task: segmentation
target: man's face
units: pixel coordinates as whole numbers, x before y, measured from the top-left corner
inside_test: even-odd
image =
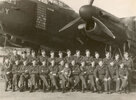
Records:
[[[60,65],[64,65],[64,61],[62,61],[61,60]]]
[[[14,55],[17,55],[17,51],[15,49],[13,52]]]
[[[99,63],[100,66],[103,66],[103,62],[101,60]]]
[[[77,57],[81,56],[80,55],[80,51],[76,52]]]
[[[82,61],[81,66],[85,66],[85,62],[83,62]]]
[[[67,54],[69,57],[71,55],[71,51],[68,51]]]
[[[69,65],[67,64],[64,65],[66,66],[64,67],[69,68]]]
[[[75,61],[74,60],[70,63],[73,65],[75,65]]]
[[[88,50],[86,53],[86,56],[90,56],[90,52]]]
[[[22,57],[25,58],[26,56],[25,52],[24,54],[23,52]]]
[[[9,60],[7,59],[6,58],[5,63],[9,63]]]
[[[19,61],[18,60],[14,62],[16,63],[14,64],[19,65]]]
[[[27,65],[27,62],[25,61],[24,60],[23,65]]]
[[[59,53],[59,54],[60,59],[63,55],[62,53]]]
[[[95,66],[95,62],[94,61],[91,63],[92,67],[94,67]]]
[[[120,68],[123,68],[124,66],[124,64],[122,62],[120,65]]]
[[[128,53],[125,53],[124,56],[124,58],[128,59],[127,58],[129,57]]]
[[[109,58],[110,57],[110,53],[106,53],[106,58]]]
[[[114,62],[110,62],[110,65],[113,66],[114,66]]]
[[[30,54],[29,50],[27,53],[28,57]]]
[[[42,54],[44,56],[47,54],[43,51]]]
[[[35,52],[32,52],[32,56],[35,56]]]
[[[115,57],[116,61],[117,60],[119,59],[119,55],[117,54]]]
[[[99,58],[99,54],[97,52],[95,55],[95,58]]]
[[[53,57],[54,57],[54,52],[50,53],[50,56]]]
[[[32,63],[34,67],[36,65],[36,61],[34,61]]]
[[[43,66],[47,64],[46,63],[45,61],[43,62],[42,63]]]
[[[51,61],[51,65],[54,66],[55,65],[55,61]]]

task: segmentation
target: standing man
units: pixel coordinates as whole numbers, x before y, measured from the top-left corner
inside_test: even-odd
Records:
[[[56,62],[58,66],[59,64],[62,60],[64,60],[62,51],[59,51],[58,56],[60,57],[56,58]]]
[[[80,51],[78,50],[76,50],[76,55],[75,53],[74,59],[76,63],[76,64],[80,64],[83,58],[80,54]]]
[[[85,54],[86,54],[83,58],[83,62],[84,60],[86,64],[89,65],[90,65],[93,59],[92,55],[91,57],[90,55],[90,51],[88,50],[86,50]]]
[[[21,58],[19,54],[18,56],[18,53],[16,49],[13,50],[13,55],[11,55],[10,60],[11,65],[15,64],[15,61],[18,61],[16,60],[20,61],[20,57]]]
[[[45,61],[47,66],[48,64],[48,56],[47,58],[46,53],[43,49],[41,52],[41,55],[39,57],[39,64],[42,65],[42,62]]]
[[[117,68],[119,68],[120,60],[121,62],[120,55],[118,54],[119,53],[115,54],[114,63]]]
[[[35,52],[33,50],[32,52],[28,59],[30,65],[33,61],[36,61],[38,63],[39,62]]]
[[[122,60],[124,64],[127,68],[129,73],[128,80],[128,91],[131,91],[131,86],[132,76],[132,72],[134,68],[134,64],[132,58],[130,57],[129,56],[128,52],[126,52],[125,51],[124,56],[123,60]]]
[[[73,59],[74,59],[72,55],[71,56],[71,51],[69,50],[67,50],[67,56],[65,58],[65,62],[69,64],[70,64]]]
[[[100,56],[98,52],[95,52],[95,58],[92,60],[95,62],[96,66],[100,64],[99,63],[100,59],[101,61]]]
[[[55,54],[52,50],[50,53],[50,58],[49,56],[48,61],[50,64],[53,59],[56,64],[56,59]]]
[[[107,67],[112,59],[111,58],[111,53],[110,52],[106,52],[105,56],[106,56],[103,60],[104,63],[106,67]]]

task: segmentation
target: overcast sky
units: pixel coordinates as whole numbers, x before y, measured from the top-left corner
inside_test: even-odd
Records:
[[[115,16],[122,17],[136,16],[136,0],[94,0],[94,5],[103,9],[109,12],[110,13],[114,14]],[[71,7],[77,12],[78,12],[80,7],[83,5],[88,4],[89,0],[60,0],[63,1]]]

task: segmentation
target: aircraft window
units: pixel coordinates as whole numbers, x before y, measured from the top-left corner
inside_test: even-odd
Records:
[[[52,0],[53,2],[53,4],[59,5],[59,0]]]
[[[53,0],[47,0],[51,3],[53,3]]]
[[[20,0],[5,0],[5,1],[9,3],[15,4],[18,3],[16,2]]]
[[[62,7],[63,7],[63,3],[61,2],[59,2],[59,6]]]
[[[48,4],[48,0],[37,0],[46,4]]]

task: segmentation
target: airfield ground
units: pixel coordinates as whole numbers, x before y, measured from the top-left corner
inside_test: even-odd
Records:
[[[42,91],[39,91],[32,93],[27,92],[29,91],[21,93],[17,91],[18,92],[10,92],[12,91],[5,92],[4,89],[4,82],[2,81],[0,81],[0,100],[136,100],[136,92],[133,92],[129,94],[119,94],[115,93],[111,94],[104,94],[106,93],[101,94],[86,92],[88,93],[74,92],[70,92],[63,94],[61,92],[49,93],[51,92],[47,93],[43,93]]]

